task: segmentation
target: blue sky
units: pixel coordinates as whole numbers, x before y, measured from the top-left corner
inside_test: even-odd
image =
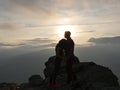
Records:
[[[0,67],[6,67],[9,63],[13,63],[11,59],[19,60],[19,58],[14,58],[22,56],[24,61],[26,59],[25,55],[31,53],[32,53],[33,57],[35,57],[33,52],[38,52],[40,55],[43,52],[46,59],[50,57],[50,55],[54,55],[54,48],[57,42],[62,38],[63,38],[64,32],[66,30],[70,30],[72,33],[72,37],[75,42],[76,46],[75,52],[77,56],[82,60],[80,61],[86,61],[93,60],[94,62],[110,67],[120,78],[120,74],[118,71],[117,67],[120,63],[118,59],[120,59],[119,52],[120,54],[120,42],[119,44],[120,38],[120,0],[0,0],[0,64],[1,62]],[[9,77],[9,76],[3,74],[3,76],[2,80],[4,81],[8,80],[4,78]],[[25,75],[27,76],[23,79],[20,80],[23,80],[34,72],[34,67],[32,67],[33,72]],[[45,54],[42,50],[46,50],[48,49],[48,50]],[[42,64],[41,66],[45,63],[42,60]],[[17,74],[15,73],[14,72],[13,76]],[[40,71],[36,71],[37,74]],[[13,81],[10,78],[9,81]],[[6,70],[3,69],[1,72]],[[16,76],[16,80],[17,82],[17,78]]]

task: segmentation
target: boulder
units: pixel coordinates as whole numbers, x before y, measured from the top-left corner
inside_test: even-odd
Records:
[[[120,89],[119,86],[118,79],[114,73],[113,75],[113,72],[107,67],[101,66],[103,65],[98,65],[93,62],[80,62],[78,58],[75,55],[74,60],[73,69],[77,77],[77,80],[72,83],[72,87],[71,85],[67,85],[66,81],[67,77],[65,61],[63,60],[62,60],[60,69],[59,73],[57,77],[57,82],[61,84],[61,90],[66,90],[68,86],[73,88],[73,90],[75,89],[82,90],[103,90],[104,88],[108,88],[112,87],[115,88],[119,88],[117,89],[112,89],[114,90],[118,90]],[[48,59],[48,60],[45,64],[46,68],[44,69],[45,81],[47,83],[49,82],[50,76],[54,68],[55,56],[53,56]]]
[[[32,86],[40,86],[43,82],[43,78],[39,75],[32,75],[29,79],[29,85]]]
[[[66,61],[64,60],[61,61],[61,66],[58,74],[56,80],[56,82],[60,84],[61,86],[62,87],[56,89],[63,90],[120,90],[119,83],[118,84],[118,79],[114,73],[107,67],[100,65],[97,64],[93,62],[80,62],[78,58],[75,55],[73,62],[73,68],[75,75],[76,73],[77,78],[78,79],[69,84],[66,83],[67,76],[66,69]],[[49,86],[49,83],[50,77],[54,69],[55,56],[51,56],[45,64],[44,75],[45,75],[45,79],[42,79],[40,75],[33,75],[29,78],[29,82],[26,86],[25,84],[26,87],[25,87],[20,90],[54,90],[52,89],[57,90],[54,88]]]

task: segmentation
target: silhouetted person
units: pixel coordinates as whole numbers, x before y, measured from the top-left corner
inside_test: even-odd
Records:
[[[69,83],[75,80],[76,78],[76,76],[73,70],[72,65],[73,67],[74,53],[74,42],[71,38],[71,32],[69,31],[65,31],[64,37],[66,38],[66,46],[65,50],[66,58],[66,64],[67,78],[67,83]]]
[[[54,87],[58,87],[59,85],[60,84],[56,83],[56,79],[60,69],[61,64],[61,60],[62,60],[65,54],[65,51],[64,53],[66,46],[66,40],[65,39],[61,39],[56,46],[55,50],[56,52],[56,56],[55,60],[53,73],[51,74],[50,81],[50,85]]]
[[[74,42],[71,38],[70,35],[71,37],[71,32],[70,31],[66,31],[64,35],[64,37],[67,39],[61,39],[56,46],[55,50],[56,52],[56,56],[55,60],[53,73],[51,74],[50,79],[50,83],[49,81],[50,86],[57,87],[60,85],[57,83],[56,82],[57,74],[58,76],[61,64],[61,59],[62,61],[65,56],[66,58],[66,64],[67,78],[67,83],[69,83],[75,80],[76,78],[75,73],[74,73],[72,68],[73,64],[74,56]]]

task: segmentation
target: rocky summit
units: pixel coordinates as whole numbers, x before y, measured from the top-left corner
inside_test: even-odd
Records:
[[[22,88],[22,90],[57,90],[55,89],[64,90],[120,90],[119,83],[118,84],[118,79],[109,68],[99,65],[98,65],[93,62],[80,62],[78,58],[75,55],[74,59],[74,62],[73,69],[77,77],[77,80],[69,84],[66,83],[67,76],[66,69],[66,64],[65,60],[63,60],[61,61],[61,65],[57,78],[57,84],[58,82],[61,86],[59,88],[55,88],[51,87],[48,85],[50,78],[50,76],[54,68],[55,56],[53,56],[48,59],[48,60],[45,64],[46,68],[44,70],[45,79],[43,79],[38,75],[34,75],[29,78],[29,82],[25,88]]]

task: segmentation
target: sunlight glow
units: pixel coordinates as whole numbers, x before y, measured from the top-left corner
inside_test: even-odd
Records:
[[[57,32],[60,38],[63,38],[64,36],[64,32],[66,31],[70,31],[71,32],[71,36],[75,37],[73,36],[75,36],[75,31],[73,26],[71,25],[62,25],[64,26],[60,26],[57,28]]]

